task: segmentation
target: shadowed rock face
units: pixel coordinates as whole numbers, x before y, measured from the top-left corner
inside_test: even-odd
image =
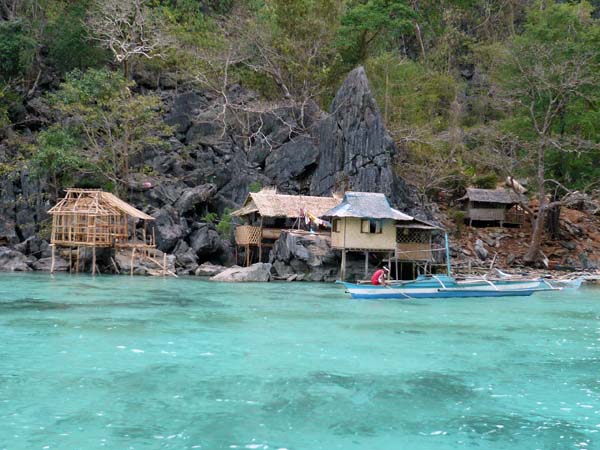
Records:
[[[404,159],[387,131],[378,107],[370,90],[367,77],[364,68],[358,67],[349,74],[333,100],[329,116],[321,121],[316,128],[315,135],[320,157],[310,187],[311,195],[328,195],[335,190],[348,190],[385,193],[393,204],[401,208],[411,208],[413,203],[405,183],[394,172],[394,164]]]

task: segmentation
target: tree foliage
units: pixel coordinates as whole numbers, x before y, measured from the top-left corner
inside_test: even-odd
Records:
[[[162,145],[163,141],[160,137],[169,135],[171,131],[162,121],[160,115],[160,100],[155,94],[133,95],[130,90],[132,83],[125,80],[117,74],[103,69],[90,69],[86,72],[74,71],[68,74],[67,79],[56,92],[49,95],[48,102],[60,117],[59,122],[69,127],[71,136],[81,144],[80,153],[87,163],[94,166],[105,179],[118,189],[128,185],[132,173],[131,164],[132,159],[143,150],[145,146]]]

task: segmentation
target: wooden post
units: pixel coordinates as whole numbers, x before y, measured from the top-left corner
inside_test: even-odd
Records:
[[[368,277],[368,260],[369,252],[367,251],[365,251],[365,259],[364,276],[365,281]]]
[[[399,275],[398,268],[399,270],[398,263],[398,255],[397,248],[396,246],[395,253],[395,280],[398,281],[399,279]]]
[[[262,241],[263,219],[261,215],[260,224],[259,241],[258,245],[259,257],[259,262],[262,262]]]
[[[134,261],[135,251],[135,247],[132,248],[132,249],[130,265],[130,276],[133,276],[134,268]]]
[[[162,272],[163,278],[166,274],[167,266],[167,256],[165,251],[163,254],[163,274]]]
[[[72,270],[72,247],[69,247],[69,271],[71,274]]]
[[[50,273],[52,273],[54,272],[55,264],[55,246],[53,243],[51,246],[51,266]]]
[[[346,272],[346,249],[342,249],[342,253],[341,270],[340,277],[341,281],[344,281],[345,280]]]
[[[92,248],[92,276],[95,276],[96,272],[96,248],[94,245]]]
[[[80,248],[78,245],[76,255],[76,273],[80,272],[79,271],[80,259]]]
[[[246,267],[249,267],[250,263],[250,247],[248,243],[246,246]]]

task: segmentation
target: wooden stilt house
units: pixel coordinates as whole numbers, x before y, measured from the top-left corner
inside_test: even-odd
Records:
[[[67,250],[71,268],[75,251],[75,271],[79,270],[79,262],[80,248],[90,248],[92,252],[92,273],[96,274],[96,248],[106,248],[131,249],[132,270],[135,256],[155,262],[162,270],[164,275],[166,268],[166,261],[160,262],[156,260],[156,249],[154,233],[147,233],[147,223],[155,219],[121,200],[113,194],[99,190],[89,189],[67,189],[65,197],[48,211],[52,218],[51,244],[52,252],[52,264],[51,271],[54,271],[55,250],[57,246]],[[138,220],[143,221],[142,239],[138,240],[136,236],[136,224]]]
[[[318,218],[326,211],[340,203],[340,199],[333,197],[323,197],[296,195],[286,195],[277,193],[275,189],[264,189],[259,192],[248,194],[243,206],[231,214],[238,222],[235,227],[235,238],[236,248],[245,251],[245,264],[249,265],[253,259],[252,251],[257,252],[258,261],[262,260],[263,250],[271,248],[275,240],[279,238],[282,230],[293,229],[310,229],[317,233],[326,231],[329,235],[329,230],[325,227],[320,227],[306,224],[305,217]]]
[[[339,205],[323,214],[324,218],[331,218],[332,222],[331,243],[333,248],[342,250],[341,279],[344,280],[346,275],[346,256],[348,252],[365,252],[365,269],[364,274],[366,279],[369,272],[369,253],[377,252],[384,255],[390,263],[395,260],[396,276],[399,272],[398,261],[428,263],[433,262],[432,232],[439,228],[416,219],[391,207],[385,195],[380,193],[354,192],[347,192]]]
[[[486,223],[496,223],[501,226],[508,225],[519,226],[523,223],[524,217],[524,211],[519,205],[526,200],[524,194],[519,194],[510,189],[489,189],[467,188],[466,195],[458,200],[462,202],[470,227],[475,221]]]

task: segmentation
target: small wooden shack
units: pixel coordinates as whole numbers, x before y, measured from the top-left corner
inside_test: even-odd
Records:
[[[340,198],[278,194],[276,190],[267,188],[255,193],[249,193],[241,208],[231,213],[233,217],[240,221],[235,227],[235,239],[236,247],[241,247],[245,252],[245,262],[248,266],[252,260],[251,251],[258,250],[258,261],[262,260],[263,248],[270,248],[279,237],[282,231],[288,229],[309,227],[316,233],[324,231],[327,227],[320,227],[312,222],[310,226],[306,225],[305,218],[310,216],[317,218],[340,202]]]
[[[437,227],[414,218],[391,207],[384,194],[360,192],[347,192],[341,204],[323,214],[323,217],[331,217],[332,221],[331,243],[333,248],[342,250],[342,258],[341,279],[345,278],[347,252],[365,252],[365,277],[368,273],[368,261],[370,251],[387,254],[388,261],[433,262],[432,245],[432,233]]]
[[[471,227],[474,221],[480,222],[497,223],[501,226],[508,225],[519,226],[523,223],[524,217],[524,210],[519,206],[525,199],[524,195],[516,193],[514,190],[504,188],[494,189],[467,188],[466,195],[459,199],[463,204],[463,208],[466,212],[466,217]]]
[[[147,236],[146,229],[147,221],[154,221],[153,217],[137,209],[110,193],[95,189],[67,189],[65,197],[47,212],[52,216],[51,246],[52,250],[52,264],[51,271],[54,271],[55,247],[61,247],[67,249],[71,268],[74,250],[76,253],[75,270],[79,271],[79,255],[81,247],[91,248],[92,254],[92,274],[96,273],[96,248],[122,248],[131,249],[132,253],[131,257],[132,263],[137,251],[139,257],[151,259],[165,270],[165,264],[156,261],[156,250],[154,234]],[[136,223],[139,219],[144,222],[143,237],[141,241],[136,240]]]

